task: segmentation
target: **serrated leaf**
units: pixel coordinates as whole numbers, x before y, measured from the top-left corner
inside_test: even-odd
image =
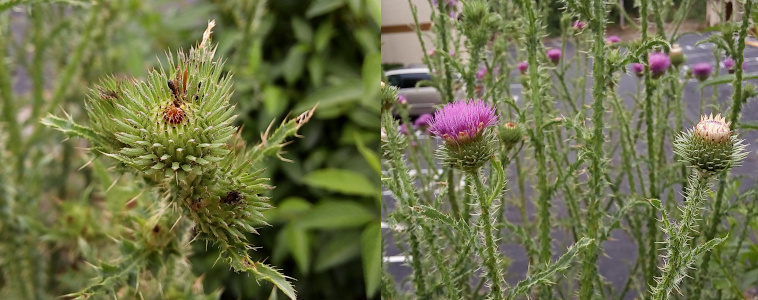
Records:
[[[303,182],[311,186],[345,194],[367,196],[376,196],[379,192],[375,185],[371,182],[362,174],[349,170],[330,168],[332,169],[323,169],[312,172],[308,174],[303,178]]]
[[[288,297],[293,300],[297,299],[296,294],[294,288],[287,279],[286,277],[270,266],[259,262],[255,262],[252,268],[249,268],[248,271],[252,272],[255,276],[257,280],[264,280],[268,281],[272,283]]]

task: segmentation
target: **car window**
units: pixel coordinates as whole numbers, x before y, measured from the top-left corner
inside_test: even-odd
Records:
[[[390,85],[400,88],[412,88],[416,87],[417,83],[424,80],[431,80],[431,76],[427,73],[412,73],[408,74],[402,74],[392,75],[388,76],[388,81]]]

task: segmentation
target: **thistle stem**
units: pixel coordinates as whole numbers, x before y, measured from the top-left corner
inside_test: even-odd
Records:
[[[505,291],[502,286],[503,278],[498,266],[497,252],[497,246],[495,243],[495,237],[492,231],[492,219],[490,211],[490,203],[487,203],[487,190],[484,186],[479,171],[469,172],[465,175],[475,184],[477,200],[479,204],[481,213],[482,232],[485,243],[484,255],[488,276],[486,276],[491,282],[491,286],[490,290],[494,300],[503,300]]]

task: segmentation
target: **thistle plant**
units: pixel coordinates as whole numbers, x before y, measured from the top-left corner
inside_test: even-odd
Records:
[[[413,287],[397,286],[395,291],[415,293],[416,298],[461,299],[499,298],[577,299],[665,299],[677,288],[683,299],[739,298],[752,281],[730,273],[729,269],[750,270],[758,265],[746,260],[754,231],[748,216],[755,215],[756,184],[745,184],[754,177],[728,175],[744,156],[745,145],[733,133],[758,129],[752,117],[740,115],[746,100],[756,96],[755,87],[742,81],[756,78],[742,70],[748,21],[728,22],[700,41],[712,46],[715,58],[733,57],[734,75],[723,75],[713,71],[713,61],[701,68],[686,57],[703,49],[682,38],[681,25],[694,1],[688,0],[678,3],[643,0],[634,2],[639,16],[631,17],[620,4],[606,1],[565,0],[559,10],[552,10],[545,1],[491,1],[484,10],[478,0],[463,8],[460,20],[441,19],[445,6],[432,11],[432,39],[424,39],[417,28],[420,44],[433,44],[436,49],[457,49],[459,54],[451,57],[440,51],[424,60],[435,71],[429,84],[439,88],[443,99],[429,128],[436,138],[425,147],[410,147],[409,143],[384,144],[386,148],[384,186],[397,207],[388,210],[388,227],[417,228],[411,232],[392,229],[393,239],[413,270]],[[433,123],[457,105],[471,104],[474,92],[485,107],[492,107],[498,120],[492,127],[476,113],[467,113],[468,131]],[[609,35],[608,11],[615,8],[642,37],[620,40]],[[697,101],[697,90],[714,100],[713,110],[729,109],[724,116],[705,117],[692,130],[684,131],[699,110],[709,108]],[[391,114],[383,117],[385,131],[398,131]],[[529,266],[524,273],[509,273],[513,264]],[[619,248],[636,250],[636,259],[617,252]],[[573,245],[557,262],[552,259],[568,245]],[[553,39],[543,39],[548,31],[561,33]],[[524,258],[511,252],[514,247],[525,253]],[[745,1],[746,12],[752,10],[752,1]],[[484,26],[483,19],[499,21]],[[732,91],[731,97],[724,97],[725,88]]]
[[[231,75],[222,73],[223,61],[214,57],[216,48],[211,44],[210,37],[214,22],[211,20],[198,46],[186,53],[181,51],[169,57],[167,69],[152,70],[144,81],[133,78],[109,77],[93,88],[87,100],[88,125],[75,124],[71,117],[61,118],[51,115],[44,118],[41,122],[68,135],[88,139],[92,153],[114,159],[119,172],[136,174],[164,195],[168,202],[154,217],[167,222],[161,227],[154,227],[153,232],[172,232],[158,238],[158,243],[177,248],[192,241],[201,240],[220,249],[220,259],[239,272],[250,272],[260,279],[271,281],[291,298],[295,299],[295,293],[287,278],[268,265],[253,260],[248,252],[256,248],[247,237],[259,227],[267,225],[262,213],[271,207],[263,193],[273,188],[262,175],[264,168],[262,161],[266,156],[279,156],[287,138],[297,135],[298,129],[306,123],[313,114],[312,110],[284,123],[279,127],[265,132],[259,145],[247,147],[237,133],[240,129],[234,125],[235,112],[230,100],[232,93]],[[101,283],[80,293],[87,295],[105,282],[114,280],[105,274]],[[123,264],[119,267],[128,268],[130,264]]]
[[[667,252],[665,264],[661,268],[662,274],[655,286],[651,288],[652,299],[660,300],[669,298],[672,290],[677,289],[691,267],[704,253],[724,242],[726,238],[715,238],[695,247],[691,243],[698,226],[697,221],[702,209],[702,205],[710,186],[709,182],[713,175],[726,170],[740,163],[748,155],[745,151],[746,146],[732,132],[727,121],[719,115],[715,116],[701,116],[701,121],[692,129],[679,135],[674,143],[675,151],[683,162],[693,167],[694,171],[688,182],[687,195],[681,221],[673,225],[669,223],[667,214],[658,201],[653,204],[663,211],[663,231],[669,235],[665,243]]]

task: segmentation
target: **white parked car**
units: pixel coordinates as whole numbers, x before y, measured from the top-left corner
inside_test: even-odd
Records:
[[[398,88],[398,95],[404,95],[409,105],[409,115],[416,116],[426,113],[433,113],[435,109],[434,106],[442,102],[442,97],[440,93],[435,87],[427,86],[416,86],[420,81],[427,80],[431,80],[430,71],[428,68],[406,68],[387,71],[385,73],[388,84]]]

